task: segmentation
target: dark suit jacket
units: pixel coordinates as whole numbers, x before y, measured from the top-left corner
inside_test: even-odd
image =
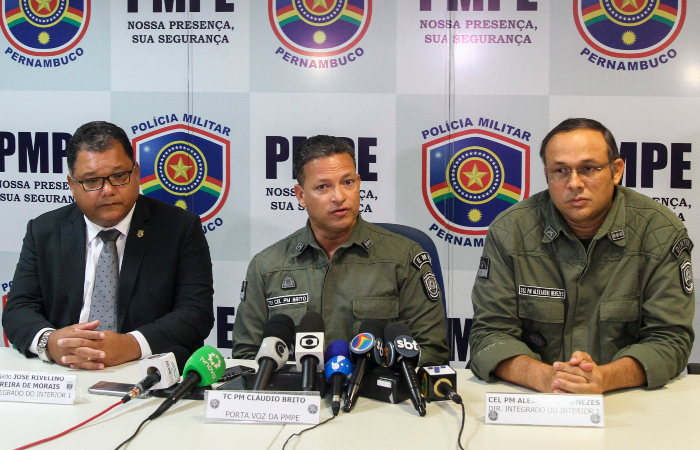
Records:
[[[214,322],[212,265],[208,246],[199,217],[181,209],[144,196],[138,197],[124,251],[117,291],[117,329],[121,334],[136,330],[143,334],[155,355],[178,344],[193,352],[209,334]],[[78,323],[83,301],[86,247],[86,226],[82,213],[75,203],[41,215],[29,222],[2,320],[3,328],[10,342],[27,356],[35,356],[28,350],[38,330],[48,327],[57,329]]]

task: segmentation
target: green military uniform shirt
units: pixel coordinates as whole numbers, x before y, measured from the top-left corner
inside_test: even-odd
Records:
[[[366,222],[360,216],[348,240],[336,250],[330,261],[315,239],[309,223],[303,228],[259,253],[252,259],[247,272],[247,287],[237,312],[233,332],[233,357],[247,359],[255,358],[261,342],[263,330],[270,316],[281,313],[291,316],[297,326],[307,310],[321,313],[325,323],[325,339],[327,343],[340,339],[349,342],[357,335],[361,323],[366,319],[379,319],[386,325],[397,320],[406,323],[421,348],[421,364],[442,364],[449,356],[446,341],[446,328],[441,294],[436,282],[425,287],[422,277],[434,277],[424,251],[413,241]]]
[[[494,381],[492,372],[501,361],[517,355],[526,355],[549,364],[558,361],[568,361],[574,351],[588,352],[597,364],[603,365],[627,356],[638,360],[645,369],[648,388],[662,386],[686,367],[694,337],[692,326],[694,300],[690,253],[692,246],[682,222],[669,210],[648,197],[616,185],[613,204],[604,222],[591,241],[587,249],[574,235],[552,202],[547,191],[541,192],[505,211],[491,225],[486,240],[482,259],[472,294],[474,317],[470,338],[473,372],[482,379]]]

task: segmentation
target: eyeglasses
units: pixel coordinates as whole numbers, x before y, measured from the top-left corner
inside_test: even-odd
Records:
[[[596,176],[604,168],[610,164],[607,163],[603,165],[586,164],[574,169],[567,167],[559,167],[552,169],[546,169],[548,174],[552,181],[565,181],[569,179],[573,171],[575,171],[581,179],[590,179]]]
[[[97,177],[80,180],[73,179],[74,182],[80,183],[85,191],[92,191],[101,190],[103,187],[106,180],[113,186],[119,186],[127,184],[130,182],[130,175],[135,169],[135,164],[131,171],[121,172],[112,174],[106,177]]]

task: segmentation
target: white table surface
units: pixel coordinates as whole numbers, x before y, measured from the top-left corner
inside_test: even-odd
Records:
[[[700,421],[700,376],[683,375],[662,388],[651,391],[636,388],[605,395],[605,429],[585,428],[484,425],[485,392],[523,393],[529,390],[503,382],[487,384],[479,380],[468,370],[458,370],[458,390],[465,402],[466,418],[462,442],[465,449],[541,449],[547,447],[570,449],[692,449],[697,441]],[[361,398],[351,413],[341,413],[329,423],[293,439],[286,449],[400,448],[455,449],[461,418],[461,407],[450,402],[428,403],[426,417],[420,417],[409,401],[396,405]],[[0,402],[0,449],[11,449],[58,433],[85,420],[116,402],[120,398],[88,394],[87,389],[99,380],[136,383],[140,378],[138,363],[134,362],[101,371],[73,370],[43,363],[37,359],[27,359],[15,350],[2,348],[0,352],[0,370],[77,374],[76,401],[75,405],[58,405]],[[126,449],[189,448],[281,449],[287,438],[309,425],[204,424],[204,404],[200,401],[181,400],[159,419],[149,422]],[[82,428],[36,448],[114,448],[133,433],[140,422],[153,412],[163,399],[151,398],[134,400],[116,408]],[[322,403],[321,421],[331,416],[329,395]],[[255,367],[250,361],[227,360],[228,367],[240,363]]]

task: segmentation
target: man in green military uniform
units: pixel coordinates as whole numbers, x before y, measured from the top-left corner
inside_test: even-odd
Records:
[[[544,392],[569,393],[599,393],[633,386],[660,387],[680,373],[686,366],[694,338],[692,326],[694,300],[690,253],[693,246],[682,223],[673,213],[650,198],[618,185],[623,175],[624,166],[612,133],[600,123],[589,119],[567,119],[552,130],[542,141],[541,155],[549,188],[510,208],[496,218],[490,226],[473,291],[474,318],[470,338],[473,372],[482,379],[493,381],[497,377]]]
[[[440,290],[431,269],[429,256],[415,242],[364,221],[359,214],[360,194],[360,177],[356,172],[354,151],[344,139],[328,136],[315,136],[304,141],[295,152],[294,166],[298,181],[294,191],[300,205],[306,208],[309,217],[306,226],[256,255],[250,263],[244,284],[244,293],[236,315],[233,331],[233,358],[253,359],[260,347],[264,327],[270,316],[280,313],[289,315],[297,326],[307,310],[318,312],[324,318],[327,342],[339,339],[349,341],[356,335],[364,319],[379,319],[386,324],[398,321],[406,323],[421,348],[420,364],[442,364],[449,356],[446,341],[446,328]]]

